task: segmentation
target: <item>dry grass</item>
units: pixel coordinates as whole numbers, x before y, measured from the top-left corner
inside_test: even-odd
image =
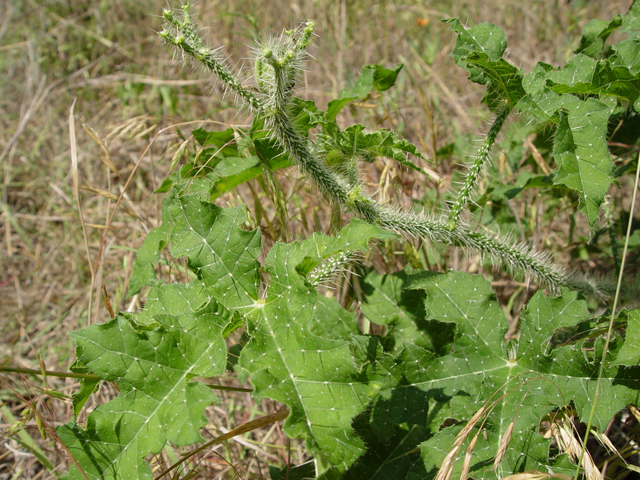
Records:
[[[0,227],[0,363],[15,367],[66,371],[74,358],[69,331],[110,318],[100,293],[104,285],[114,310],[140,309],[126,299],[127,282],[137,250],[147,232],[158,224],[162,198],[152,193],[167,175],[171,159],[182,141],[176,134],[178,123],[202,119],[241,125],[249,120],[238,115],[231,99],[219,96],[219,88],[202,72],[182,69],[153,33],[161,27],[158,15],[167,2],[122,0],[108,2],[27,0],[0,4],[0,165],[2,172]],[[482,90],[469,82],[448,56],[455,38],[438,20],[454,15],[471,24],[490,20],[506,29],[512,60],[527,70],[540,60],[560,64],[576,45],[580,28],[589,18],[608,18],[627,9],[631,1],[539,1],[536,9],[515,1],[370,2],[338,0],[245,2],[218,0],[198,4],[199,25],[208,27],[207,38],[212,45],[225,45],[234,59],[246,58],[251,37],[295,25],[310,17],[317,21],[318,46],[300,87],[299,96],[313,100],[321,109],[369,63],[405,63],[405,71],[396,87],[382,101],[384,108],[362,109],[342,119],[397,129],[433,159],[437,149],[463,135],[480,133],[489,114],[480,104]],[[201,478],[268,478],[268,464],[282,464],[289,455],[296,464],[304,459],[303,447],[285,440],[276,426],[219,446],[215,453],[200,458]],[[73,379],[28,377],[0,375],[0,400],[3,406],[0,427],[3,431],[31,405],[47,429],[69,421],[69,402],[51,398],[40,389],[45,386],[70,395],[78,385]],[[288,227],[292,236],[305,236],[315,228],[328,229],[330,208],[321,204],[293,170],[277,175],[291,201]],[[280,409],[268,401],[256,406],[247,394],[224,392],[223,403],[210,409],[211,423],[204,436],[216,436],[258,415]],[[0,436],[0,478],[54,478],[13,436]],[[389,197],[400,195],[405,203],[422,197],[435,183],[422,184],[394,169],[384,174],[377,164],[370,167],[371,182]],[[43,442],[33,417],[26,422],[26,438],[34,439],[45,457],[64,472],[69,464],[62,448],[50,435]],[[266,224],[277,223],[275,210],[265,194],[260,193],[267,216],[262,222],[267,237],[277,237]],[[244,188],[220,201],[234,203],[240,198],[253,206],[253,192]],[[437,173],[449,181],[456,158],[436,164]],[[453,268],[472,268],[473,258],[466,263],[455,253],[447,260]],[[105,388],[93,399],[94,405],[111,397],[114,393]],[[172,461],[170,453],[154,461],[159,465]],[[179,126],[185,135],[198,123]]]

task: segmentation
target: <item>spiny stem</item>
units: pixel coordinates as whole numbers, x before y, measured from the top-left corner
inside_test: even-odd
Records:
[[[314,268],[306,277],[309,282],[314,286],[320,285],[334,277],[344,266],[346,264],[353,259],[355,255],[355,251],[343,251],[327,259]]]
[[[344,182],[339,181],[325,165],[316,159],[308,149],[305,141],[295,130],[285,115],[274,117],[271,125],[278,140],[299,166],[304,173],[310,177],[328,199],[337,201],[345,210],[352,211],[365,220],[401,234],[471,249],[490,255],[495,259],[505,262],[510,268],[517,268],[536,276],[545,284],[554,290],[564,287],[580,290],[598,297],[607,297],[609,293],[596,283],[568,273],[561,267],[553,263],[548,256],[534,251],[528,245],[505,241],[478,231],[473,232],[458,223],[452,230],[448,223],[410,212],[399,212],[386,206],[377,204],[363,194],[359,184],[355,187],[349,189]]]
[[[306,48],[311,42],[311,37],[316,24],[312,21],[308,21],[303,31],[293,30],[286,32],[286,36],[281,38],[277,41],[270,41],[256,50],[256,79],[259,87],[265,98],[266,114],[275,116],[285,113],[289,107],[297,77],[302,68],[304,58],[307,56]]]
[[[191,5],[187,4],[182,6],[182,21],[177,20],[170,9],[163,10],[163,16],[166,20],[165,27],[158,35],[168,43],[178,47],[184,52],[199,61],[218,76],[222,81],[247,102],[254,111],[261,111],[263,108],[262,102],[239,82],[233,73],[227,69],[213,51],[206,47],[196,32],[189,9]],[[172,33],[173,29],[177,33]]]
[[[469,171],[455,203],[450,210],[448,221],[448,228],[452,230],[458,225],[461,213],[466,206],[472,191],[476,184],[478,176],[489,160],[491,149],[511,110],[509,106],[505,106],[503,110],[498,114],[482,144]]]
[[[365,220],[401,234],[471,249],[490,255],[495,259],[505,262],[509,267],[520,269],[539,278],[541,282],[556,290],[563,286],[590,294],[602,298],[609,296],[609,292],[594,282],[573,274],[569,274],[566,270],[552,262],[549,256],[533,251],[528,245],[506,241],[478,231],[470,231],[464,226],[459,224],[451,229],[448,223],[410,212],[399,212],[386,206],[377,204],[363,194],[360,185],[350,189],[336,178],[325,165],[317,160],[309,151],[303,139],[294,129],[288,120],[279,116],[274,118],[272,126],[280,143],[296,162],[304,173],[310,177],[328,199],[337,201],[345,210],[352,211]]]
[[[546,285],[555,291],[562,287],[583,291],[588,294],[602,299],[610,297],[614,287],[605,283],[595,281],[576,273],[571,273],[553,262],[549,255],[535,251],[527,244],[514,242],[479,231],[471,231],[465,226],[459,223],[452,231],[446,221],[431,218],[411,212],[397,212],[383,207],[378,210],[381,219],[377,222],[383,227],[410,236],[417,237],[468,249],[490,255],[493,259],[504,263],[511,269],[519,269],[528,274],[536,276],[542,284]]]
[[[331,171],[324,162],[310,151],[307,139],[296,131],[287,113],[292,91],[305,47],[310,43],[313,25],[310,21],[300,38],[291,33],[282,43],[261,47],[258,51],[256,69],[258,85],[265,98],[258,98],[250,92],[213,56],[196,35],[186,6],[183,10],[185,16],[182,22],[175,19],[171,13],[164,11],[170,27],[178,30],[175,35],[165,31],[161,33],[162,38],[198,60],[215,73],[245,100],[255,112],[264,118],[266,127],[303,172],[312,180],[327,200],[337,202],[345,211],[349,211],[368,222],[404,235],[475,250],[539,278],[541,282],[554,290],[566,287],[604,298],[610,296],[610,288],[566,270],[552,262],[549,256],[535,251],[528,245],[498,238],[490,234],[470,230],[458,220],[480,171],[488,160],[490,150],[510,111],[508,106],[499,113],[492,126],[465,181],[460,197],[454,206],[448,219],[435,219],[411,212],[402,212],[376,202],[364,194],[364,185],[352,177],[349,183]]]

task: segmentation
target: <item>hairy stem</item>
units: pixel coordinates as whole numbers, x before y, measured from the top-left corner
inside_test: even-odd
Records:
[[[317,266],[308,274],[306,278],[312,285],[317,286],[322,284],[334,278],[339,271],[344,271],[344,266],[354,258],[356,252],[350,251],[344,251],[346,252],[341,252],[325,260]]]
[[[181,23],[169,12],[164,12],[169,26],[159,35],[167,41],[201,62],[244,99],[254,111],[265,119],[265,125],[298,166],[315,184],[327,200],[336,202],[346,211],[350,211],[366,221],[403,235],[475,250],[504,263],[511,269],[517,269],[534,276],[553,290],[566,287],[604,298],[610,297],[610,288],[576,274],[570,273],[552,261],[549,255],[534,251],[529,245],[499,238],[493,235],[469,229],[458,220],[479,174],[489,157],[490,150],[510,111],[508,107],[499,113],[492,126],[465,181],[461,194],[447,219],[437,219],[409,211],[403,212],[376,202],[364,194],[364,187],[360,182],[346,181],[330,170],[323,160],[312,153],[305,138],[296,131],[288,115],[288,105],[305,48],[310,42],[313,26],[310,21],[302,33],[293,31],[280,43],[260,47],[257,54],[256,72],[258,85],[264,98],[259,98],[244,88],[241,84],[204,45],[194,32],[187,6],[182,8],[185,16]]]
[[[225,67],[214,51],[205,46],[196,31],[189,10],[189,4],[184,4],[182,8],[182,21],[178,20],[168,8],[163,11],[163,16],[166,20],[165,27],[158,35],[169,44],[179,47],[184,52],[200,62],[219,77],[223,82],[243,99],[254,111],[258,112],[263,110],[262,102],[252,93],[246,89],[230,70]]]
[[[467,204],[470,196],[476,184],[479,174],[488,162],[490,155],[491,149],[511,110],[507,105],[497,116],[482,144],[469,171],[455,203],[450,210],[448,221],[448,228],[452,230],[458,225],[461,213]]]

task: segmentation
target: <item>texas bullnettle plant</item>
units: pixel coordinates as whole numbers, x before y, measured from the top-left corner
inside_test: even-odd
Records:
[[[203,410],[218,399],[210,388],[196,379],[222,376],[230,363],[241,380],[250,379],[255,399],[270,398],[287,406],[259,425],[285,418],[284,433],[304,440],[311,463],[271,470],[272,478],[374,479],[499,478],[518,473],[598,477],[601,470],[570,429],[574,418],[589,423],[598,437],[617,413],[637,403],[639,387],[640,310],[622,310],[601,318],[588,311],[585,295],[607,304],[615,293],[616,283],[568,271],[528,245],[469,227],[467,209],[483,171],[491,165],[490,152],[509,115],[516,111],[531,117],[544,131],[552,131],[552,154],[559,167],[553,178],[532,177],[515,192],[546,184],[579,198],[578,209],[595,229],[601,205],[615,176],[606,136],[610,121],[625,125],[640,106],[640,6],[633,5],[629,13],[610,22],[597,21],[586,28],[578,54],[563,68],[540,64],[527,76],[503,58],[507,40],[501,29],[488,23],[465,29],[456,18],[448,21],[458,38],[452,55],[473,81],[487,86],[483,101],[496,116],[447,215],[436,217],[376,202],[360,179],[359,164],[383,156],[424,174],[408,155],[424,159],[417,148],[390,130],[368,131],[359,123],[342,130],[334,119],[348,103],[391,88],[402,67],[366,66],[353,88],[345,90],[322,112],[313,103],[295,97],[296,83],[307,59],[314,30],[313,21],[254,46],[253,81],[239,79],[218,51],[204,44],[193,22],[188,4],[176,12],[165,10],[161,39],[214,74],[255,118],[251,128],[191,132],[201,148],[158,189],[166,193],[161,226],[151,231],[138,253],[129,295],[151,285],[143,312],[118,314],[113,320],[72,333],[78,358],[73,370],[86,375],[73,403],[76,416],[101,380],[118,383],[119,397],[91,411],[84,426],[73,421],[56,429],[73,462],[65,478],[166,478],[184,467],[188,454],[168,470],[153,472],[144,458],[161,451],[167,442],[182,446],[204,441],[198,430],[207,423]],[[481,276],[452,271],[441,273],[409,268],[385,275],[362,267],[359,310],[366,321],[384,327],[384,335],[362,334],[355,311],[347,310],[318,288],[379,240],[394,240],[400,235],[477,251],[547,287],[554,297],[537,291],[521,314],[518,339],[505,340],[508,323],[489,282]],[[328,201],[354,216],[333,238],[317,233],[300,242],[275,243],[261,264],[262,236],[244,207],[220,208],[212,201],[244,182],[262,176],[276,197],[274,169],[297,166]],[[162,283],[155,269],[165,248],[173,258],[186,258],[191,275],[188,284]],[[606,37],[618,28],[628,38],[605,49]],[[226,347],[240,327],[245,332],[234,350],[233,362]],[[602,341],[602,323],[610,319],[620,328]],[[283,222],[287,202],[273,198]]]
[[[489,159],[491,148],[512,108],[507,96],[504,108],[500,111],[480,149],[448,218],[437,218],[380,204],[373,200],[358,177],[355,162],[351,163],[348,178],[341,178],[325,164],[322,151],[315,150],[293,125],[291,111],[294,87],[308,53],[306,49],[311,43],[314,23],[310,21],[300,30],[294,30],[255,48],[255,80],[259,91],[254,93],[226,67],[218,52],[207,47],[197,33],[187,5],[178,19],[169,9],[164,12],[165,28],[160,34],[163,39],[203,65],[216,75],[249,109],[263,120],[265,128],[302,171],[306,174],[328,200],[337,202],[344,211],[351,212],[368,222],[407,236],[472,249],[487,255],[513,269],[519,269],[538,278],[540,282],[555,291],[561,287],[567,287],[601,297],[610,297],[612,293],[611,284],[599,282],[566,270],[553,262],[549,256],[535,251],[528,245],[507,240],[482,232],[472,230],[459,218],[469,199],[481,171]]]

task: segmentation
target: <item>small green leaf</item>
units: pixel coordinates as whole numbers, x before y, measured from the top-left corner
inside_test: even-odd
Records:
[[[331,145],[346,158],[361,158],[369,162],[373,161],[375,157],[384,157],[392,159],[405,166],[426,175],[425,171],[409,160],[408,155],[412,155],[427,161],[414,145],[407,141],[399,138],[397,133],[389,130],[383,129],[369,133],[364,131],[366,127],[359,124],[355,124],[340,132],[337,128],[329,130],[333,133]],[[331,156],[332,152],[326,153]]]
[[[368,251],[371,240],[397,239],[398,235],[359,219],[353,218],[350,223],[341,230],[339,234],[333,237],[315,235],[305,241],[313,245],[313,249],[318,252],[322,251],[324,258],[340,252],[351,251],[359,251],[363,252]]]
[[[264,127],[264,122],[256,116],[249,133],[243,137],[243,145],[239,145],[238,150],[235,154],[236,158],[227,162],[223,161],[216,164],[216,169],[207,175],[212,184],[208,187],[210,195],[210,200],[215,200],[225,193],[248,181],[263,175],[265,166],[272,171],[290,167],[295,163],[291,159],[268,133]],[[293,104],[289,114],[298,132],[306,136],[312,127],[311,116],[317,109],[312,101],[307,101],[293,97]],[[245,154],[241,160],[236,157],[241,153]],[[252,154],[247,154],[248,150]]]
[[[240,228],[245,219],[244,209],[240,207],[232,209],[223,209],[213,204],[201,201],[195,195],[185,195],[177,198],[168,208],[170,218],[173,228],[170,241],[171,245],[171,252],[174,257],[184,256],[188,258],[189,267],[201,278],[213,297],[228,309],[246,308],[254,304],[258,298],[259,280],[257,257],[261,254],[259,230],[249,231]]]
[[[489,61],[488,56],[484,53],[473,53],[468,56],[466,60],[468,64],[482,71],[482,75],[471,78],[474,81],[487,85],[487,90],[482,101],[491,108],[494,113],[499,113],[506,104],[512,109],[525,94],[522,84],[523,75],[519,69],[512,65],[502,58],[496,61]]]
[[[216,165],[215,170],[221,177],[225,177],[236,176],[250,169],[259,165],[258,157],[227,157]]]
[[[362,99],[366,97],[374,90],[383,91],[387,90],[393,86],[403,65],[399,64],[392,69],[388,69],[379,65],[373,64],[364,66],[360,76],[352,88],[342,90],[338,99],[330,101],[327,107],[326,119],[330,121],[334,120],[342,108],[352,101]]]
[[[452,55],[457,64],[464,67],[465,61],[465,57],[473,53],[485,53],[489,61],[496,61],[502,58],[507,46],[507,40],[503,30],[499,27],[490,23],[483,23],[475,26],[470,29],[466,29],[456,17],[442,21],[449,24],[449,29],[458,34]]]
[[[168,192],[171,188],[173,184],[173,176],[168,176],[170,177],[165,178],[159,188],[155,190],[154,193],[164,193]]]
[[[90,397],[98,388],[100,381],[99,379],[92,379],[82,378],[79,379],[80,385],[80,389],[72,395],[72,403],[75,417],[77,417],[86,402]],[[77,359],[76,359],[69,368],[74,373],[87,374],[91,373],[88,368]]]
[[[210,195],[212,201],[218,198],[224,194],[249,181],[262,175],[264,171],[257,161],[257,157],[252,157],[244,162],[245,169],[239,169],[236,174],[232,174],[226,177],[222,177],[216,170],[210,177],[214,185],[208,184],[208,188]],[[270,162],[270,166],[272,170],[277,170],[290,167],[294,164],[288,156],[281,156],[273,158]]]
[[[634,78],[637,77],[640,72],[640,41],[635,39],[633,40],[624,40],[612,46],[612,51],[613,53],[608,59],[613,68],[620,67],[626,68]]]
[[[274,466],[269,466],[269,472],[271,480],[306,480],[316,478],[315,471],[315,465],[312,460],[298,466],[288,465],[281,468]]]
[[[233,128],[229,128],[223,131],[209,131],[202,128],[199,128],[192,131],[192,134],[201,146],[212,146],[219,151],[222,156],[238,156],[238,151],[236,145],[236,136]]]
[[[516,180],[507,184],[496,182],[495,186],[492,186],[493,189],[489,191],[479,200],[475,203],[483,204],[487,198],[492,198],[506,201],[516,197],[519,193],[526,189],[533,188],[546,188],[553,187],[553,176],[537,175],[527,171],[523,171],[518,176]]]
[[[512,109],[525,93],[522,86],[523,76],[519,69],[512,65],[502,58],[507,45],[506,37],[501,28],[489,23],[484,23],[467,30],[456,18],[444,21],[449,24],[449,28],[458,34],[452,56],[459,66],[469,71],[471,81],[488,86],[482,103],[487,104],[494,113],[499,113],[506,106]]]
[[[593,58],[600,58],[607,38],[617,29],[622,26],[622,17],[618,15],[608,22],[600,19],[595,19],[588,22],[583,28],[583,32],[580,44],[574,53],[582,53]]]

